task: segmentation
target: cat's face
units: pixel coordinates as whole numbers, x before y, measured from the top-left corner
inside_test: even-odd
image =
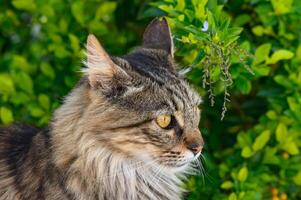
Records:
[[[88,53],[86,74],[89,85],[91,103],[87,109],[87,128],[99,142],[113,152],[149,163],[154,162],[170,169],[181,169],[200,155],[203,145],[203,141],[198,126],[200,118],[200,112],[198,108],[201,99],[178,74],[173,63],[172,46],[168,23],[164,20],[154,20],[148,27],[145,33],[142,47],[122,57],[109,57],[93,35],[89,36],[87,44]]]

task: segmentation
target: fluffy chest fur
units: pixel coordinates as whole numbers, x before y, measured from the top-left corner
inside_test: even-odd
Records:
[[[86,160],[89,164],[85,167],[83,163],[77,163],[75,161],[68,172],[68,176],[66,180],[66,184],[68,188],[76,197],[76,199],[124,199],[150,199],[154,200],[158,199],[180,199],[182,190],[180,188],[180,184],[181,182],[178,176],[174,173],[163,171],[163,169],[157,166],[151,161],[147,163],[143,163],[135,161],[123,160],[120,157],[108,154],[106,150],[104,149],[93,153],[94,155],[87,155]],[[84,170],[78,171],[80,167],[76,165],[83,165]],[[97,157],[93,156],[97,153]]]

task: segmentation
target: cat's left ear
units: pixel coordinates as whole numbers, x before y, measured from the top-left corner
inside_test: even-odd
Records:
[[[173,56],[173,44],[171,34],[171,32],[167,21],[165,17],[161,18],[162,19],[157,18],[152,21],[151,22],[147,27],[144,33],[143,38],[143,47],[157,49],[165,50],[167,52],[172,56]]]

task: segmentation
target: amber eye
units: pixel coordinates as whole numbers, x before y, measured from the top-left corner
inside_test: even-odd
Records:
[[[168,127],[168,126],[171,122],[171,115],[161,115],[157,117],[156,120],[157,124],[162,128],[164,128]]]

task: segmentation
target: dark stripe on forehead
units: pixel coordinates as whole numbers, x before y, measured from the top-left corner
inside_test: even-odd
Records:
[[[185,84],[183,80],[181,83],[177,85],[177,90],[180,91],[181,91],[184,104],[185,107],[185,102],[192,100],[188,98],[191,96],[189,95],[190,91],[188,91],[186,86],[183,84]]]
[[[164,85],[165,82],[174,78],[168,68],[170,68],[169,64],[166,60],[168,59],[161,59],[159,55],[148,53],[150,54],[148,54],[144,52],[136,52],[123,57],[130,65],[131,65],[132,69],[142,76],[150,78],[151,80],[156,82],[160,85]]]
[[[185,105],[185,100],[183,95],[180,91],[182,90],[179,91],[179,89],[176,85],[172,85],[170,86],[166,86],[166,88],[170,94],[172,102],[173,102],[176,109],[176,110],[180,110],[180,107],[175,99],[175,97],[182,102],[183,106]]]
[[[177,102],[174,97],[175,95],[179,100],[179,98],[175,92],[174,90],[169,87],[166,87],[166,89],[169,94],[169,97],[171,98],[169,98],[173,106],[174,111],[176,111],[180,109],[180,108]]]
[[[176,88],[173,90],[177,92],[177,97],[182,100],[183,104],[184,107],[191,106],[198,106],[199,102],[198,97],[196,100],[195,96],[196,94],[185,81],[181,81],[181,83],[175,85],[174,87]]]
[[[192,95],[192,91],[190,87],[189,87],[187,83],[184,83],[180,86],[182,86],[182,89],[183,91],[186,95],[189,100],[190,103],[194,104],[197,102],[193,102]]]
[[[179,107],[177,103],[173,97],[170,98],[170,99],[173,106],[174,111],[180,110],[179,109]],[[173,94],[172,91],[169,90],[169,91],[171,94],[172,95]]]

